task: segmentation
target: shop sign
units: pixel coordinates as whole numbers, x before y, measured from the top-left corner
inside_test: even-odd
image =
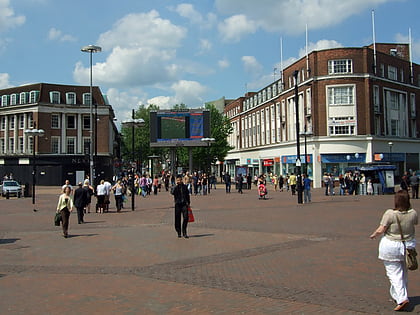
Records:
[[[264,159],[263,161],[263,165],[266,166],[273,166],[274,164],[274,160],[272,159]]]

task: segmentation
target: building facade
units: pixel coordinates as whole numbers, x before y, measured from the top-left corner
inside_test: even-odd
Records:
[[[92,87],[92,100],[93,124],[91,128],[90,86],[63,85],[39,83],[0,90],[0,172],[1,176],[12,174],[21,183],[31,183],[34,163],[36,163],[36,177],[38,185],[62,185],[67,178],[73,184],[89,175],[90,165],[90,144],[93,140],[93,155],[96,182],[103,178],[112,178],[114,158],[119,157],[119,135],[114,122],[114,112],[105,95],[101,93],[99,87]],[[45,135],[37,137],[28,136],[24,131],[28,129],[43,129]]]
[[[420,121],[418,115],[420,108],[419,102],[420,92],[420,67],[410,61],[409,44],[378,44],[357,48],[337,48],[311,52],[282,71],[281,78],[257,92],[250,92],[225,106],[225,114],[230,118],[234,131],[229,140],[230,145],[236,147],[226,156],[225,169],[231,174],[235,174],[239,171],[253,174],[272,173],[285,175],[295,172],[297,157],[297,136],[300,143],[299,149],[302,172],[307,173],[314,179],[314,187],[320,187],[323,173],[328,172],[337,176],[345,171],[346,167],[356,166],[362,163],[389,163],[397,166],[396,174],[397,180],[406,170],[420,170],[419,152],[420,148]],[[298,110],[296,111],[296,98],[298,102]]]

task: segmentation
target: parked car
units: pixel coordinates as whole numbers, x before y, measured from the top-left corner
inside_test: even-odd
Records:
[[[0,186],[0,190],[3,197],[10,196],[16,196],[19,198],[21,197],[22,193],[22,188],[20,184],[16,181],[12,180],[5,180]]]

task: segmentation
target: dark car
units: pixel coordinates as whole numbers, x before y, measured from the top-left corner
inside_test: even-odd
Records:
[[[22,188],[20,184],[16,181],[12,180],[5,180],[0,186],[0,190],[3,197],[7,196],[16,196],[19,198],[21,197],[22,193]]]

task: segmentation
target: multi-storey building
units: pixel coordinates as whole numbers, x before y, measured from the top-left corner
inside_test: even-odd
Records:
[[[314,51],[284,69],[281,78],[257,92],[250,92],[225,106],[225,113],[231,120],[234,130],[228,142],[235,147],[226,158],[225,169],[234,175],[240,167],[242,172],[257,174],[272,172],[284,175],[295,171],[297,155],[297,140],[299,136],[302,171],[313,177],[315,187],[320,187],[323,172],[339,175],[346,167],[375,162],[390,163],[397,166],[396,174],[397,178],[405,171],[420,169],[419,155],[420,149],[420,120],[418,116],[420,92],[420,66],[410,61],[409,44],[377,44],[358,48],[340,48]],[[300,135],[296,134],[296,123],[298,119]],[[298,116],[296,112],[295,99],[298,99]]]
[[[107,177],[111,178],[113,174],[113,164],[114,158],[119,156],[119,138],[117,129],[114,123],[114,112],[105,95],[101,93],[99,87],[92,87],[92,108],[90,104],[90,86],[63,85],[39,83],[0,90],[0,172],[1,176],[12,173],[14,178],[23,183],[31,183],[33,162],[37,164],[37,182],[41,185],[60,185],[68,178],[72,184],[90,174],[90,143],[96,139],[92,154],[95,166],[96,180]],[[44,135],[37,137],[28,136],[24,130],[31,129],[44,129]],[[91,109],[96,120],[91,129]]]

